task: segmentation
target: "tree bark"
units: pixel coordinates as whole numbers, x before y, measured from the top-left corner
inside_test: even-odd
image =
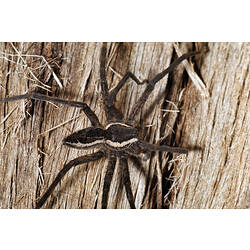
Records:
[[[141,138],[151,143],[181,146],[191,149],[188,156],[163,153],[152,153],[148,161],[141,161],[141,167],[129,160],[130,178],[137,208],[245,208],[249,206],[249,103],[249,43],[209,43],[209,52],[194,58],[195,68],[205,84],[210,94],[210,98],[204,98],[189,79],[183,65],[179,65],[174,72],[160,81],[141,111],[136,118]],[[44,193],[64,164],[81,155],[87,154],[96,150],[82,151],[68,148],[61,143],[63,138],[77,130],[91,126],[90,122],[81,110],[70,107],[37,101],[25,100],[0,104],[0,208],[33,208],[37,199]],[[100,90],[99,59],[102,43],[0,43],[0,63],[1,67],[0,98],[23,94],[29,91],[35,91],[66,99],[86,102],[99,118],[102,124],[106,123]],[[167,67],[173,59],[177,57],[172,43],[108,43],[107,52],[107,77],[109,88],[113,88],[127,71],[131,71],[141,80],[150,79]],[[45,204],[43,208],[100,208],[103,183],[107,162],[107,158],[92,163],[80,165],[69,171]],[[145,88],[129,80],[117,97],[116,106],[126,117]],[[117,163],[110,189],[108,208],[130,208],[121,181],[122,170]],[[196,49],[192,43],[182,43],[181,48],[184,53]]]

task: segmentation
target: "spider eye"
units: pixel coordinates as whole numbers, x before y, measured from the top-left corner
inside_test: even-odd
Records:
[[[88,128],[81,130],[80,130],[70,135],[63,140],[63,144],[66,145],[70,147],[81,149],[86,149],[95,146],[104,142],[105,132],[103,129],[99,128],[94,128],[90,127],[92,128]]]

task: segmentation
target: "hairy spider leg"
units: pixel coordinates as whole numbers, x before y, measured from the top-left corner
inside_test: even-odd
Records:
[[[17,100],[28,99],[28,98],[42,101],[46,101],[56,103],[62,104],[82,109],[88,118],[91,122],[92,126],[97,127],[102,127],[102,126],[98,118],[95,114],[86,103],[81,102],[73,101],[66,100],[55,97],[47,96],[42,94],[36,93],[32,92],[34,93],[29,93],[27,94],[10,97],[0,99],[0,102],[6,102],[13,101]]]
[[[106,109],[106,114],[110,117],[111,110],[115,108],[114,103],[117,95],[119,91],[130,77],[133,80],[139,85],[147,83],[147,87],[144,92],[140,98],[136,103],[132,109],[131,113],[126,122],[131,125],[133,125],[135,116],[141,108],[154,88],[156,83],[159,81],[170,72],[178,65],[184,60],[195,55],[200,53],[200,51],[187,53],[176,59],[169,67],[158,74],[150,81],[148,80],[144,80],[141,82],[132,72],[127,72],[114,89],[111,90],[109,94],[108,89],[105,70],[106,50],[106,45],[104,44],[101,51],[100,62],[100,72],[102,92]],[[106,118],[111,121],[111,119]]]
[[[109,160],[107,168],[104,179],[103,191],[102,196],[102,208],[105,209],[107,208],[108,198],[109,193],[110,189],[110,186],[114,172],[115,167],[117,159],[114,153],[110,152],[109,156]]]
[[[114,104],[116,100],[116,96],[121,88],[122,88],[126,81],[130,78],[135,81],[138,85],[142,85],[148,82],[148,80],[145,80],[141,82],[140,81],[134,74],[130,72],[126,72],[126,74],[124,76],[116,86],[115,88],[110,91],[108,99],[108,105],[110,105],[110,106]]]
[[[169,67],[158,74],[150,81],[149,80],[146,88],[139,99],[134,105],[130,114],[126,122],[127,124],[132,125],[134,124],[134,119],[139,110],[140,110],[148,98],[148,97],[154,89],[156,83],[159,81],[170,72],[178,65],[184,60],[197,54],[200,53],[199,51],[197,52],[193,52],[187,53],[176,59]]]
[[[128,167],[128,163],[126,157],[122,155],[123,156],[119,157],[120,163],[122,167],[122,172],[123,178],[122,176],[124,186],[125,186],[126,195],[129,202],[131,208],[133,209],[137,208],[135,206],[134,199],[131,187],[131,183],[129,171]]]
[[[100,71],[101,85],[101,89],[104,105],[107,122],[107,124],[111,123],[112,121],[121,122],[123,121],[123,116],[120,112],[120,111],[115,108],[114,103],[112,103],[109,101],[110,97],[109,96],[109,92],[106,77],[106,73],[105,69],[106,63],[106,43],[103,43],[103,45],[101,49],[100,60]]]
[[[156,151],[169,152],[174,153],[187,154],[188,152],[188,150],[183,148],[176,147],[172,147],[164,145],[159,145],[151,144],[145,141],[140,140],[140,141],[137,143],[145,149],[149,150],[150,151]]]
[[[122,120],[122,116],[118,110],[114,107],[114,104],[116,100],[116,96],[127,80],[130,78],[135,81],[138,85],[141,85],[148,81],[147,80],[140,82],[138,78],[132,73],[131,72],[127,72],[124,76],[116,86],[116,87],[109,92],[106,77],[106,73],[105,69],[106,63],[106,43],[103,43],[102,50],[101,48],[100,63],[100,73],[101,83],[102,95],[104,100],[105,110],[108,122],[109,123],[114,117],[117,121],[117,117],[120,120]]]
[[[54,180],[47,190],[39,200],[36,204],[36,207],[34,208],[38,209],[41,208],[53,191],[57,185],[65,175],[71,168],[81,164],[86,163],[93,161],[95,161],[101,159],[105,154],[103,153],[105,152],[99,151],[92,154],[81,156],[72,160],[66,164],[60,172],[59,172]]]

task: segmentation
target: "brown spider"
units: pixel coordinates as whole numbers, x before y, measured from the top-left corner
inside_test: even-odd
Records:
[[[107,120],[107,124],[103,127],[95,114],[86,103],[66,100],[37,93],[32,93],[0,99],[0,102],[6,102],[30,98],[38,100],[64,104],[82,109],[91,122],[92,126],[78,131],[63,139],[63,144],[67,146],[79,149],[87,149],[95,147],[100,148],[97,152],[79,157],[68,162],[58,174],[52,183],[36,204],[36,208],[41,208],[62,178],[71,168],[84,163],[98,160],[105,156],[109,157],[109,161],[104,180],[102,200],[102,208],[107,208],[108,197],[111,182],[117,159],[118,157],[123,171],[123,183],[125,187],[127,198],[131,208],[135,208],[134,198],[132,193],[127,160],[128,157],[135,157],[146,151],[163,151],[175,153],[187,154],[187,150],[182,148],[154,145],[142,140],[138,136],[138,132],[134,124],[135,117],[146,102],[156,83],[173,70],[176,66],[189,57],[196,55],[198,52],[193,52],[185,54],[180,57],[175,61],[166,69],[157,75],[151,80],[147,80],[140,82],[136,76],[128,71],[113,90],[109,91],[108,88],[105,71],[106,49],[106,45],[103,44],[100,57],[100,67],[101,89],[105,109],[105,113]],[[122,114],[115,108],[114,104],[116,100],[116,96],[129,77],[139,85],[146,83],[147,85],[145,90],[132,108],[131,114],[125,119]]]

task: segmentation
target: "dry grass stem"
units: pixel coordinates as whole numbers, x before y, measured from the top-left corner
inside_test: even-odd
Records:
[[[35,86],[39,87],[47,91],[51,91],[50,89],[51,87],[50,86],[45,84],[36,77],[32,70],[43,69],[46,67],[47,67],[52,74],[56,82],[61,89],[63,88],[63,86],[61,82],[53,70],[50,65],[47,61],[44,56],[38,55],[21,54],[18,50],[14,45],[13,43],[10,43],[12,47],[17,54],[12,54],[8,53],[0,52],[0,58],[2,58],[12,63],[14,63],[28,70],[28,71],[33,78],[34,79],[27,77],[27,79],[37,82],[39,82],[41,85],[36,84]],[[23,58],[27,57],[38,58],[42,60],[41,65],[37,67],[32,68],[29,66],[28,65],[25,59]],[[14,58],[14,57],[18,57],[22,62],[22,63],[17,62],[11,59],[9,59],[9,57]]]
[[[39,136],[43,135],[56,129],[63,126],[68,123],[72,121],[77,119],[82,116],[81,114],[79,115],[74,117],[64,122],[57,125],[52,128],[50,128],[50,129],[43,132],[37,135]]]
[[[0,123],[0,125],[4,123],[10,116],[17,108],[19,106],[15,106],[3,119]]]

